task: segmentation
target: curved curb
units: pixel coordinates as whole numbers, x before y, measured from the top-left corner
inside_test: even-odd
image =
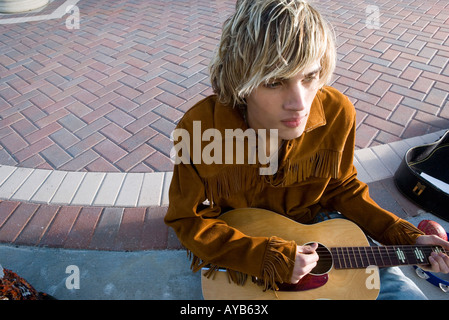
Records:
[[[163,206],[168,204],[168,189],[173,172],[139,173],[112,173],[90,172],[70,172],[64,171],[22,168],[2,165],[0,169],[0,200],[9,200],[60,205],[123,207],[138,207]]]
[[[0,165],[0,200],[9,200],[60,205],[128,207],[168,206],[168,191],[173,172],[135,173],[70,172],[54,170],[34,169]],[[355,151],[354,163],[358,171],[358,176],[361,181],[368,183],[382,180],[393,176],[405,153],[411,147],[436,141],[446,130],[442,130],[434,133]]]

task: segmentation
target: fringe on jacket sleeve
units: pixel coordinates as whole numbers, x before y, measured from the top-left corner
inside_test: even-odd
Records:
[[[397,221],[388,228],[383,235],[382,240],[381,238],[382,243],[397,243],[406,244],[410,245],[415,244],[416,240],[420,235],[424,235],[424,233],[409,222],[405,220],[401,219],[397,219]]]
[[[291,241],[286,241],[276,237],[271,237],[269,240],[262,268],[262,277],[264,289],[265,290],[269,289],[278,290],[278,284],[289,282],[292,274],[294,263],[294,254],[296,254],[296,244]],[[293,257],[290,257],[280,251],[281,249],[285,249],[286,242],[290,244],[290,248],[293,248]]]
[[[247,281],[249,277],[253,282],[263,287],[263,291],[270,290],[279,290],[278,284],[288,283],[291,277],[293,269],[296,250],[296,245],[294,241],[287,241],[277,237],[269,237],[262,266],[262,269],[259,276],[250,275],[237,271],[231,269],[225,268],[228,276],[228,280],[238,285],[243,286]],[[191,268],[194,273],[200,270],[204,267],[208,268],[204,275],[209,278],[213,277],[220,268],[220,266],[202,260],[189,251],[188,253],[191,260]]]

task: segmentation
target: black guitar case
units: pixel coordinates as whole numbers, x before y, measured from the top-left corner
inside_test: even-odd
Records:
[[[449,185],[449,129],[440,139],[433,143],[414,147],[408,150],[403,159],[394,176],[394,180],[397,187],[405,196],[422,208],[431,213],[449,222],[449,192],[443,190],[430,181],[426,176],[427,175]]]
[[[394,176],[395,184],[402,194],[427,211],[449,222],[449,194],[436,186],[425,177],[422,176],[422,172],[445,183],[449,184],[449,129],[440,139],[433,143],[412,148],[407,151],[401,163]],[[432,284],[438,287],[445,293],[449,293],[449,282],[432,273],[415,266],[415,271],[419,277],[425,279]]]

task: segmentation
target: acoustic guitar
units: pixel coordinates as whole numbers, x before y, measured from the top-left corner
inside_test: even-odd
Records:
[[[230,281],[225,270],[220,269],[210,277],[206,277],[207,269],[203,269],[201,279],[203,295],[206,300],[264,300],[277,299],[286,300],[329,299],[368,300],[377,298],[380,286],[378,267],[402,266],[409,265],[429,264],[428,258],[431,252],[445,252],[443,248],[438,246],[410,245],[378,246],[371,246],[362,230],[351,221],[344,219],[334,219],[310,225],[300,224],[288,218],[267,210],[252,208],[245,208],[232,210],[220,216],[227,224],[238,229],[249,236],[260,236],[264,237],[277,236],[287,240],[294,240],[298,245],[302,245],[315,242],[319,244],[317,251],[319,258],[317,266],[306,276],[301,279],[298,284],[279,284],[279,290],[266,290],[249,279],[241,286]]]

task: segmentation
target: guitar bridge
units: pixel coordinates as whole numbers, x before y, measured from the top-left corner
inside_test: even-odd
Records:
[[[279,291],[295,292],[300,291],[304,291],[313,289],[318,288],[324,285],[328,282],[329,276],[328,278],[328,274],[316,275],[308,274],[302,278],[301,279],[298,283],[294,284],[285,283],[281,284],[278,285]]]

